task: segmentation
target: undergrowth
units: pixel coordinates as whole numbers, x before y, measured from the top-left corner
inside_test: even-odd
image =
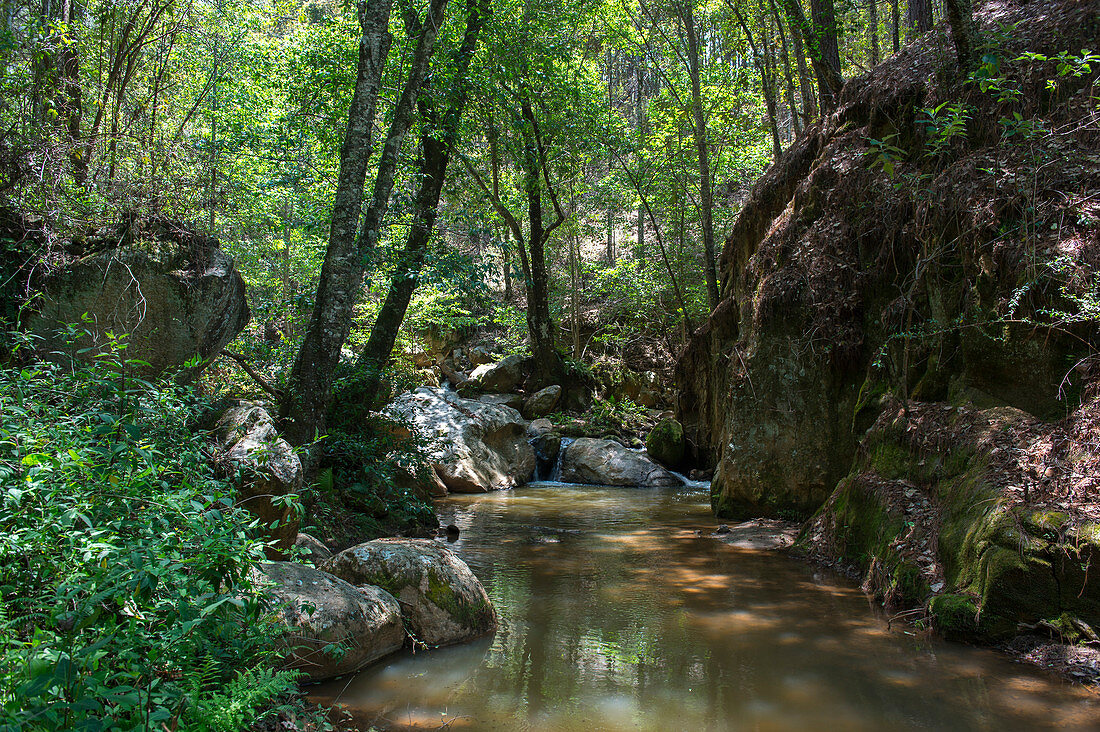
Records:
[[[124,359],[125,343],[118,339],[89,363],[43,363],[30,360],[0,370],[0,730],[225,730],[247,728],[295,684],[293,673],[271,671],[275,628],[248,573],[251,566],[262,559],[262,547],[251,536],[252,517],[234,506],[231,486],[215,475],[189,425],[203,407],[187,388],[134,377],[135,362]],[[16,361],[27,351],[25,341],[15,344]]]

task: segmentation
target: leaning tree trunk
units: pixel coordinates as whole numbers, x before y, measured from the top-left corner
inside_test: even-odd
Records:
[[[441,116],[436,114],[430,102],[425,99],[420,103],[424,125],[421,144],[422,151],[416,178],[420,181],[414,204],[412,224],[389,290],[358,363],[365,375],[357,399],[368,405],[375,401],[383,370],[388,362],[416,286],[437,218],[438,205],[451,155],[457,142],[460,122],[468,99],[470,82],[468,71],[480,33],[488,14],[488,0],[469,0],[466,29],[452,78],[456,80],[450,93],[448,107]]]
[[[342,347],[350,329],[354,305],[358,297],[364,270],[364,260],[369,254],[389,201],[401,144],[412,121],[412,110],[426,75],[447,0],[433,0],[423,27],[410,27],[410,32],[420,31],[414,57],[383,148],[371,202],[364,220],[363,232],[357,237],[366,171],[371,156],[372,133],[379,90],[391,40],[388,27],[393,0],[364,0],[358,9],[362,30],[357,77],[340,164],[340,170],[328,245],[319,281],[314,310],[285,389],[280,413],[284,421],[283,430],[287,440],[296,445],[308,444],[324,431],[325,417],[331,401],[334,375]],[[416,25],[412,17],[405,18],[408,25]]]
[[[824,115],[831,110],[835,102],[835,97],[843,84],[841,73],[837,40],[835,14],[831,0],[812,0],[813,26],[806,17],[798,0],[781,0],[791,24],[801,36],[806,47],[818,82],[821,110]]]
[[[713,222],[713,195],[711,185],[709,161],[709,152],[702,106],[700,83],[700,63],[697,36],[693,13],[692,0],[688,0],[684,8],[684,20],[688,44],[688,60],[692,91],[693,130],[698,159],[700,195],[700,211],[705,259],[704,268],[708,297],[708,303],[711,310],[718,306],[719,294],[715,258]]]

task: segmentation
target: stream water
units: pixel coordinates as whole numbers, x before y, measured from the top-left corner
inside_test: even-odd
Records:
[[[781,555],[733,548],[710,536],[717,524],[700,489],[625,489],[543,483],[498,493],[447,497],[437,507],[443,524],[454,523],[463,531],[453,546],[483,582],[501,615],[496,635],[476,643],[414,654],[407,650],[358,674],[313,688],[316,702],[345,704],[362,724],[394,729],[546,730],[971,730],[1100,729],[1100,697],[989,651],[938,641],[910,630],[890,628],[866,597],[846,579]]]

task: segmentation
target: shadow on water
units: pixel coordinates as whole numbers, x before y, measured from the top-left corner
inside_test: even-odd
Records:
[[[452,545],[484,583],[502,618],[496,635],[476,643],[414,654],[406,651],[356,675],[313,688],[314,701],[346,705],[363,724],[396,729],[571,730],[969,730],[1100,729],[1100,701],[1094,695],[992,653],[889,629],[865,596],[844,579],[781,555],[733,548],[707,536],[714,528],[703,491],[686,489],[621,489],[536,483],[516,491],[446,498],[437,505],[442,521],[460,526],[461,538]]]

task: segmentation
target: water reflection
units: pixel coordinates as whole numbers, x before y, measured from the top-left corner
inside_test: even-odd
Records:
[[[474,644],[417,654],[407,652],[356,676],[317,687],[314,699],[348,705],[364,723],[396,729],[597,730],[837,730],[954,729],[967,730],[1100,729],[1100,707],[1095,696],[988,652],[890,631],[862,593],[820,569],[773,554],[733,548],[706,536],[714,527],[704,493],[547,485],[485,495],[449,497],[438,506],[442,520],[461,527],[461,538],[452,545],[484,582],[502,617],[496,636]]]

